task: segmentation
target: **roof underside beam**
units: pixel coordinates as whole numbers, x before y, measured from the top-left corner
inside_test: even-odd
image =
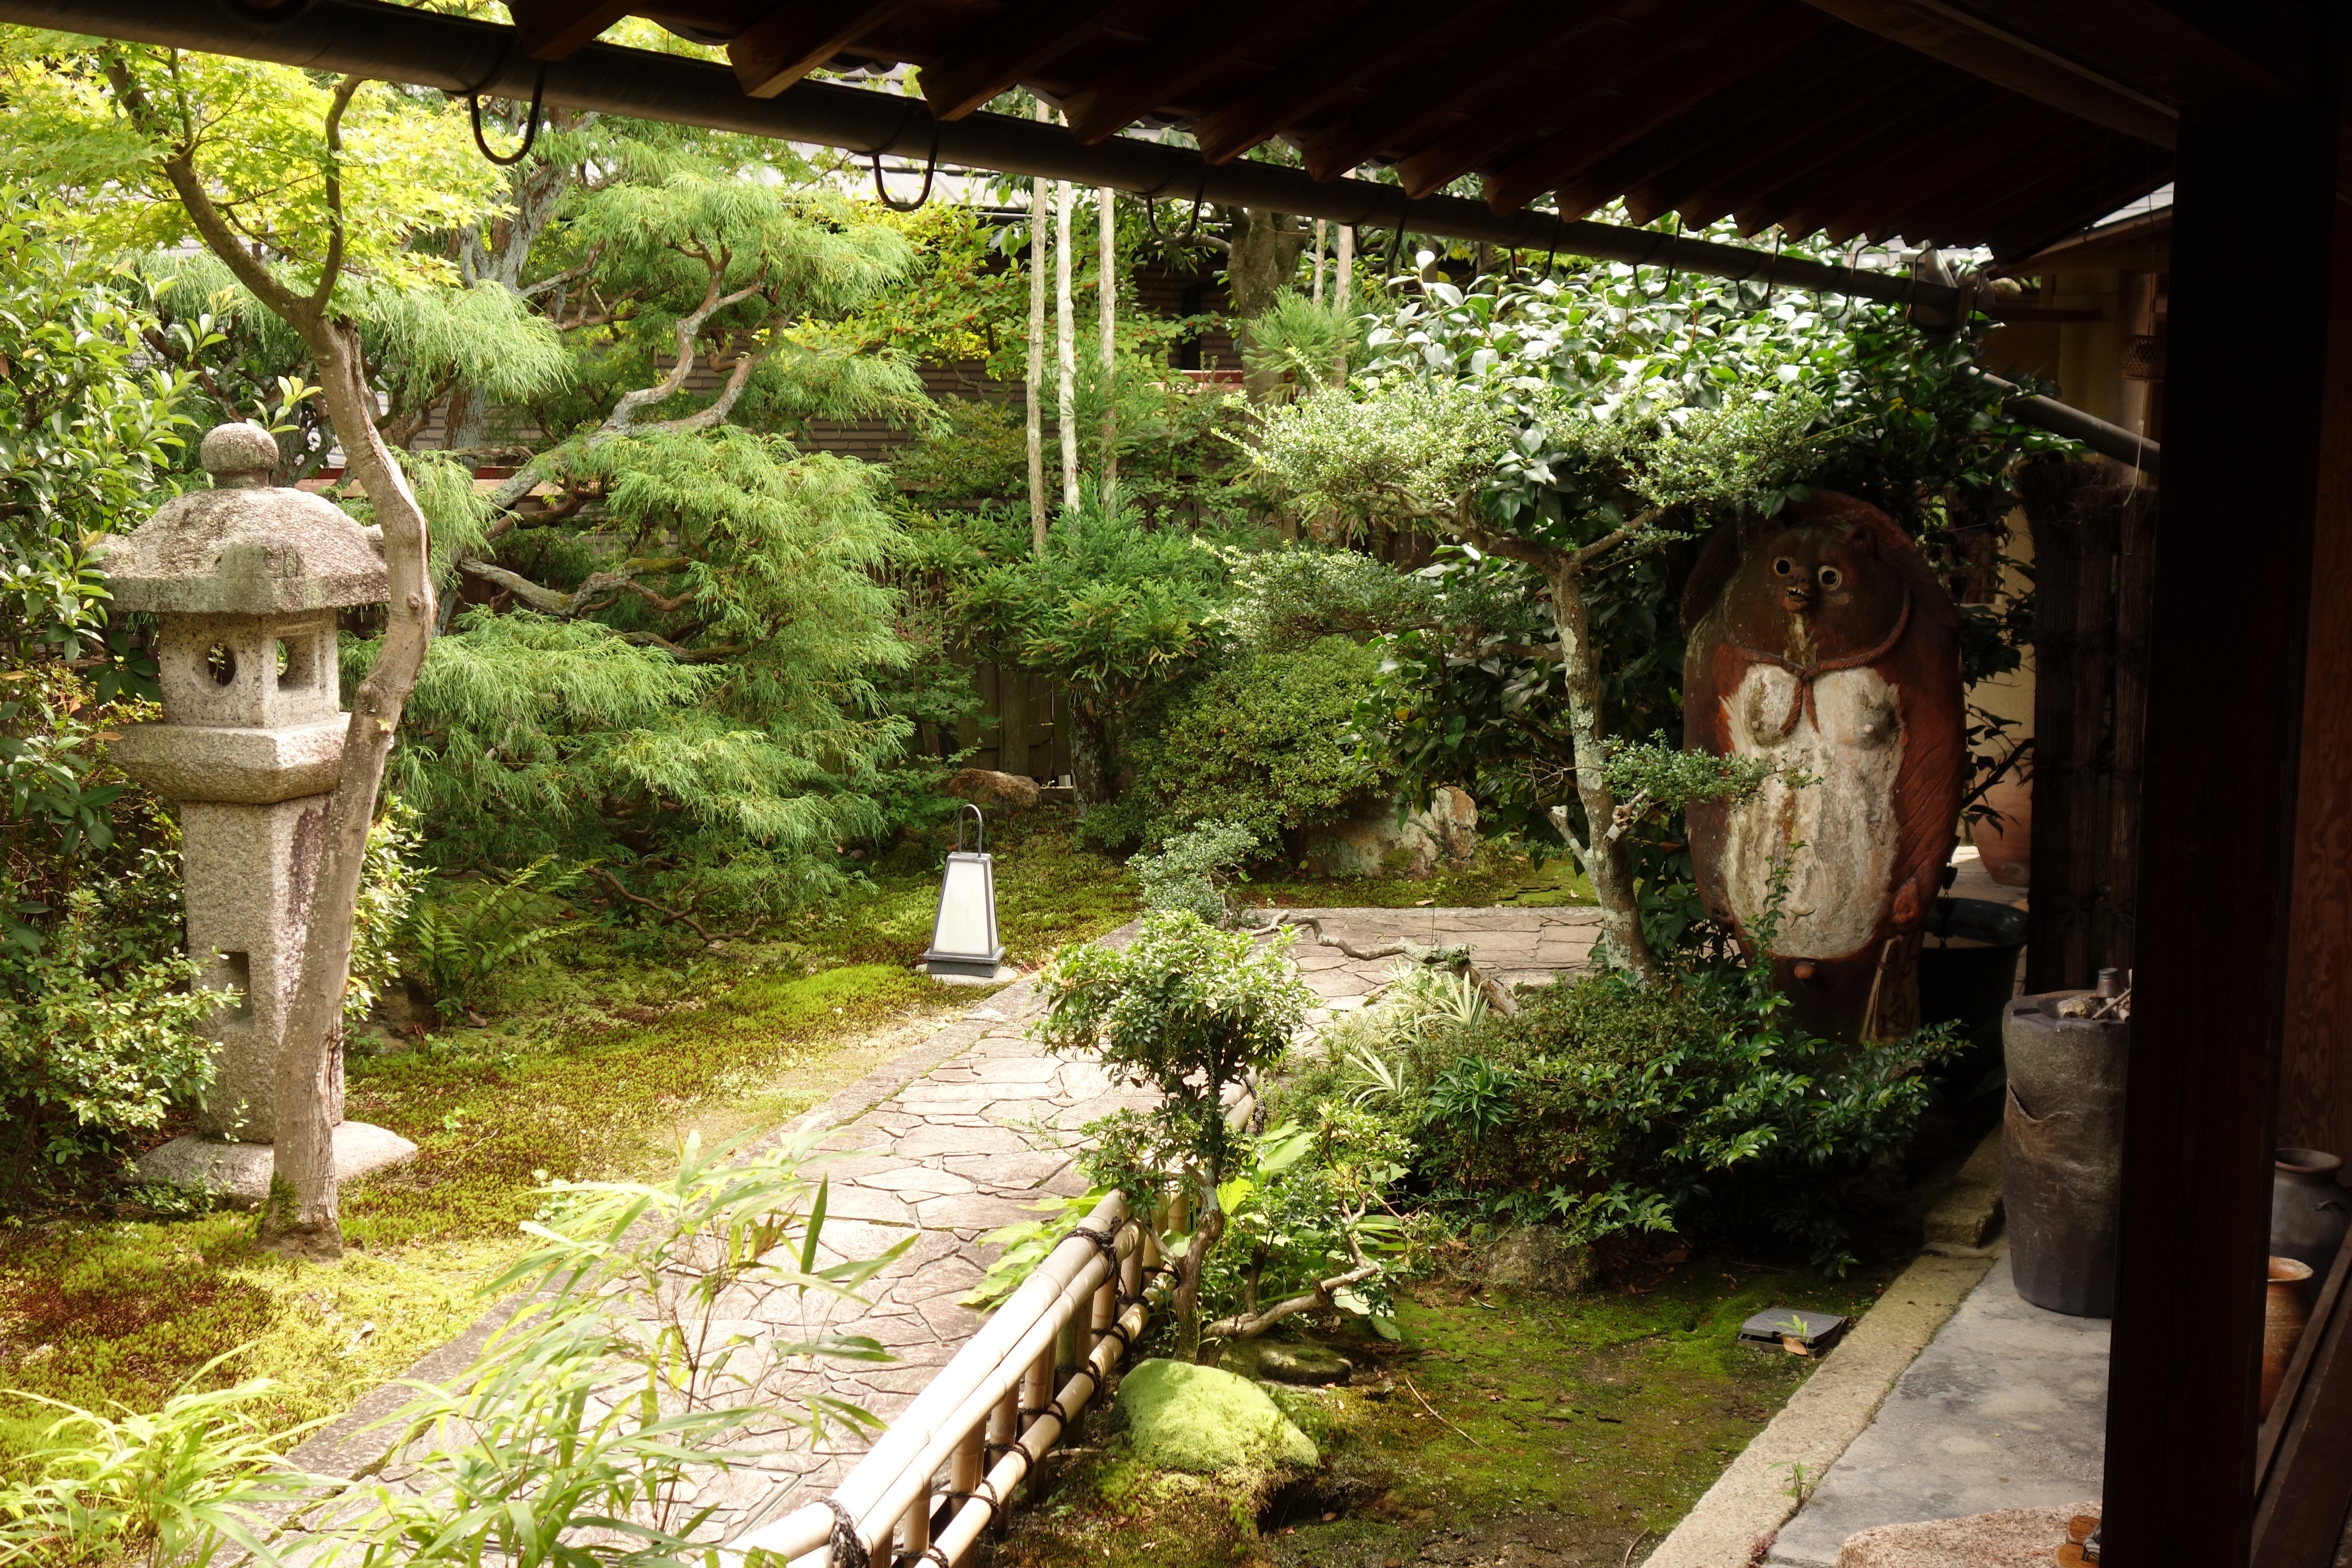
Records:
[[[272,20],[191,6],[183,0],[0,0],[0,22],[371,76],[456,93],[528,99],[542,79],[545,101],[584,110],[875,153],[938,157],[942,162],[1103,186],[1151,197],[1208,202],[1633,264],[1919,308],[1930,315],[1957,308],[1960,290],[1928,279],[1833,266],[1665,234],[1522,211],[1498,214],[1486,205],[1451,197],[1410,198],[1401,188],[1350,179],[1318,181],[1302,171],[1247,161],[1214,165],[1192,150],[1122,138],[1087,146],[1059,128],[984,112],[942,122],[918,99],[804,80],[766,100],[746,96],[729,67],[594,42],[555,60],[536,59],[517,30],[467,18],[360,0],[320,0]],[[2105,455],[2155,468],[2157,445],[2049,399],[2019,396],[2009,405],[2014,416],[2079,438]]]
[[[727,66],[594,42],[551,63],[530,59],[513,29],[464,17],[359,0],[322,0],[283,23],[258,23],[182,0],[0,0],[0,22],[263,59],[315,69],[356,73],[453,92],[529,100],[544,69],[544,101],[593,111],[921,160],[936,147],[939,162],[1061,180],[1165,199],[1262,208],[1307,217],[1642,265],[1947,311],[1958,302],[1954,288],[1912,277],[1827,265],[1678,236],[1561,218],[1547,212],[1496,213],[1484,204],[1453,197],[1410,198],[1400,187],[1350,179],[1318,181],[1302,171],[1248,160],[1213,165],[1190,149],[1123,137],[1087,146],[1061,128],[986,112],[939,121],[921,99],[805,80],[766,100],[745,97]]]

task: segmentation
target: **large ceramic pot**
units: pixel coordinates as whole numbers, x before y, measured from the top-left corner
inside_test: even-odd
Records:
[[[2352,1220],[2352,1196],[2339,1184],[2343,1161],[2333,1154],[2312,1149],[2281,1148],[2275,1152],[2273,1205],[2270,1225],[2270,1253],[2308,1264],[2316,1285],[2326,1279]]]
[[[2001,816],[1999,823],[1980,819],[1969,824],[1969,837],[1988,874],[2001,886],[2026,887],[2030,882],[2032,804],[2031,780],[2019,781],[2012,773],[1987,791],[1983,803]]]
[[[2087,1318],[2112,1316],[2129,1025],[2127,1021],[2060,1017],[2058,1004],[2086,993],[2069,991],[2015,998],[2002,1011],[2002,1035],[2008,1087],[2005,1104],[2003,1192],[2016,1288],[2025,1300],[2052,1310]]]
[[[2309,1317],[2310,1307],[2305,1291],[2314,1271],[2300,1260],[2279,1257],[2269,1258],[2262,1361],[2261,1415],[2267,1416],[2279,1391],[2289,1363]]]

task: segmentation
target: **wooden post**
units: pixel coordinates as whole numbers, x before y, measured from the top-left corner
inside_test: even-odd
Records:
[[[2352,278],[2333,241],[2336,153],[2333,120],[2315,102],[2251,101],[2181,109],[2174,213],[2164,470],[2158,499],[2139,851],[2137,967],[2105,1455],[2104,1559],[2116,1568],[2248,1568],[2274,1108],[2290,962],[2291,902],[2314,531],[2323,465],[2320,413],[2335,327],[2329,306]],[[2246,287],[2243,214],[2266,215],[2261,288]],[[2346,605],[2327,605],[2328,636]],[[2331,53],[2314,52],[2314,78]]]
[[[2116,521],[2114,510],[2104,503],[2105,486],[2086,486],[2075,492],[2074,549],[2076,605],[2073,626],[2070,772],[2066,793],[2068,870],[2064,886],[2068,901],[2063,962],[2065,985],[2088,985],[2095,981],[2099,893],[2104,885],[2108,840],[2106,813],[2110,789],[2108,727],[2116,615],[2114,551]]]
[[[2033,536],[2035,566],[2033,818],[2026,992],[2035,994],[2069,987],[2068,934],[2073,923],[2073,793],[2077,784],[2074,625],[2079,607],[2079,559],[2074,499],[2084,479],[2083,465],[2037,464],[2021,470],[2020,482]]]
[[[2134,966],[2134,929],[2137,915],[2137,861],[2142,786],[2149,622],[2152,612],[2157,506],[2154,490],[2143,486],[2112,494],[2117,504],[2117,566],[2106,881],[2100,901],[2101,928],[2095,949],[2100,963],[2129,973]]]
[[[895,1557],[896,1521],[880,1528],[868,1548],[868,1560],[873,1568],[890,1568]]]
[[[1029,678],[1025,670],[1010,665],[996,667],[995,698],[998,719],[996,768],[1003,773],[1026,776],[1033,771],[1030,748]]]

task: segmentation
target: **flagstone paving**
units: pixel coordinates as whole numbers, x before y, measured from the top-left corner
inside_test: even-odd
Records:
[[[874,1257],[911,1237],[910,1249],[866,1288],[863,1310],[833,1312],[833,1331],[872,1335],[894,1354],[890,1363],[825,1363],[807,1373],[804,1389],[856,1403],[886,1423],[907,1405],[977,1329],[981,1318],[956,1300],[982,1279],[988,1258],[979,1240],[991,1228],[1039,1217],[1034,1204],[1086,1190],[1073,1160],[1082,1126],[1119,1108],[1149,1106],[1148,1094],[1115,1086],[1097,1064],[1047,1056],[1024,1032],[1045,1007],[1026,978],[973,1007],[920,1046],[798,1120],[795,1130],[837,1126],[824,1146],[843,1153],[825,1167],[833,1182],[823,1244],[831,1259]],[[1318,920],[1323,939],[1367,951],[1397,942],[1469,947],[1475,965],[1505,986],[1541,983],[1587,963],[1599,932],[1597,910],[1568,907],[1544,909],[1343,909],[1292,912]],[[711,1526],[730,1535],[821,1497],[866,1447],[864,1441],[839,1437],[814,1448],[782,1422],[743,1436],[751,1465],[709,1480],[697,1504],[717,1506]],[[1392,981],[1398,958],[1356,959],[1302,931],[1293,952],[1299,974],[1318,998],[1307,1021],[1312,1033],[1339,1013],[1368,1005]],[[778,1313],[779,1302],[760,1315],[760,1330],[782,1336],[801,1336],[818,1324]],[[1105,940],[1125,941],[1132,926]]]

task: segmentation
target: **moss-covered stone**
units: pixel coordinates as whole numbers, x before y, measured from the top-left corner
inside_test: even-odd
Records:
[[[1315,1385],[1345,1383],[1352,1372],[1350,1362],[1330,1347],[1310,1342],[1280,1342],[1262,1345],[1256,1361],[1260,1376],[1287,1384]]]
[[[1320,1461],[1315,1446],[1255,1384],[1235,1373],[1181,1362],[1150,1359],[1137,1365],[1121,1382],[1118,1398],[1132,1451],[1139,1459],[1162,1468],[1202,1474],[1285,1465],[1310,1468]]]

